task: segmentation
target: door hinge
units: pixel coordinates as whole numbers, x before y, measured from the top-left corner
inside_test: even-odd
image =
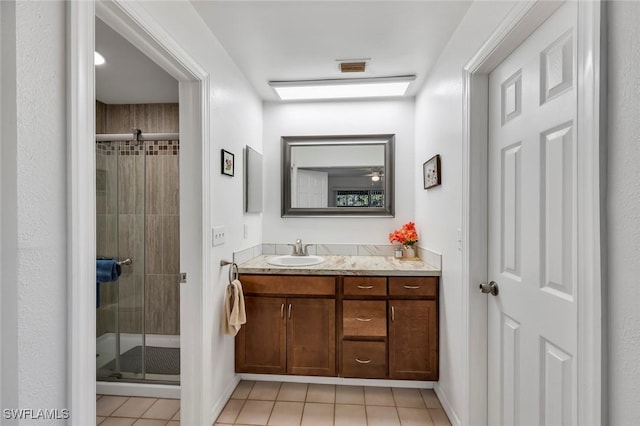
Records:
[[[181,272],[180,275],[180,283],[186,283],[187,281],[187,273],[185,272]]]

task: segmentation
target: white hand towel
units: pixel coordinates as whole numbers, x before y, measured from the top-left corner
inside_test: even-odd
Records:
[[[225,306],[223,318],[223,333],[235,336],[240,329],[241,325],[246,323],[246,314],[242,286],[239,280],[234,280],[227,288],[225,294]]]

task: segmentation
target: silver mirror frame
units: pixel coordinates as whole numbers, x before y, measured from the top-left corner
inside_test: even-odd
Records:
[[[281,199],[281,217],[395,217],[395,207],[394,164],[395,134],[372,134],[370,135],[343,135],[321,136],[283,136],[281,140],[282,152],[281,158],[282,184]],[[360,145],[381,144],[384,148],[385,174],[384,196],[385,203],[384,207],[356,207],[300,208],[292,208],[291,179],[291,148],[296,146],[323,145]]]

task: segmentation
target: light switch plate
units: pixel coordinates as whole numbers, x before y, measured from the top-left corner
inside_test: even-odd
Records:
[[[244,224],[243,227],[243,235],[244,239],[247,239],[249,236],[249,226],[248,224]]]
[[[213,227],[212,232],[213,246],[217,246],[225,244],[225,233],[226,231],[224,226],[217,226]]]

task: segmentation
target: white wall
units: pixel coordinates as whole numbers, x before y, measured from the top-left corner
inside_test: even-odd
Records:
[[[608,247],[608,275],[604,281],[608,295],[608,324],[604,344],[608,346],[609,354],[608,372],[609,382],[609,425],[625,425],[640,424],[640,312],[638,305],[640,298],[640,224],[640,120],[640,85],[638,81],[637,65],[640,61],[640,30],[637,25],[640,20],[640,2],[609,1],[608,82],[608,129],[607,148],[608,152],[607,219]]]
[[[462,260],[458,245],[458,231],[462,226],[462,158],[463,136],[462,119],[463,115],[462,72],[464,66],[490,35],[512,6],[512,2],[474,2],[442,53],[416,100],[416,119],[414,168],[416,181],[422,182],[422,163],[436,154],[441,154],[442,185],[428,190],[423,190],[420,185],[415,185],[415,218],[423,247],[442,254],[442,271],[440,301],[440,380],[438,385],[442,395],[458,417],[463,409],[465,389],[461,388],[463,367],[462,360],[462,336],[461,331],[463,316],[461,309],[462,301]]]
[[[264,103],[264,140],[265,200],[264,208],[263,241],[268,242],[293,242],[299,237],[310,243],[388,243],[387,234],[413,218],[414,208],[413,196],[414,176],[411,168],[414,142],[414,99],[362,102]],[[395,218],[281,218],[281,136],[382,134],[396,133],[395,152]]]
[[[262,242],[262,214],[243,214],[243,147],[248,144],[258,151],[262,152],[262,103],[244,77],[219,42],[213,35],[188,1],[169,2],[141,2],[139,6],[144,7],[154,20],[197,62],[211,75],[210,108],[211,178],[205,180],[204,185],[210,189],[213,215],[212,224],[226,226],[226,245],[213,248],[212,264],[214,281],[203,285],[212,285],[211,313],[204,320],[205,333],[210,337],[211,346],[204,354],[210,354],[210,371],[204,371],[204,401],[214,407],[235,379],[234,366],[234,338],[220,334],[220,325],[224,291],[228,282],[227,269],[221,270],[219,264],[220,259],[232,259],[232,253]],[[235,154],[235,177],[220,174],[221,152],[222,148]],[[249,225],[249,238],[243,239],[243,224]],[[210,236],[210,230],[203,231]]]
[[[66,104],[65,81],[65,6],[63,2],[2,2],[2,266],[2,408],[67,408],[65,383],[67,379],[66,224],[66,143],[65,112]]]

